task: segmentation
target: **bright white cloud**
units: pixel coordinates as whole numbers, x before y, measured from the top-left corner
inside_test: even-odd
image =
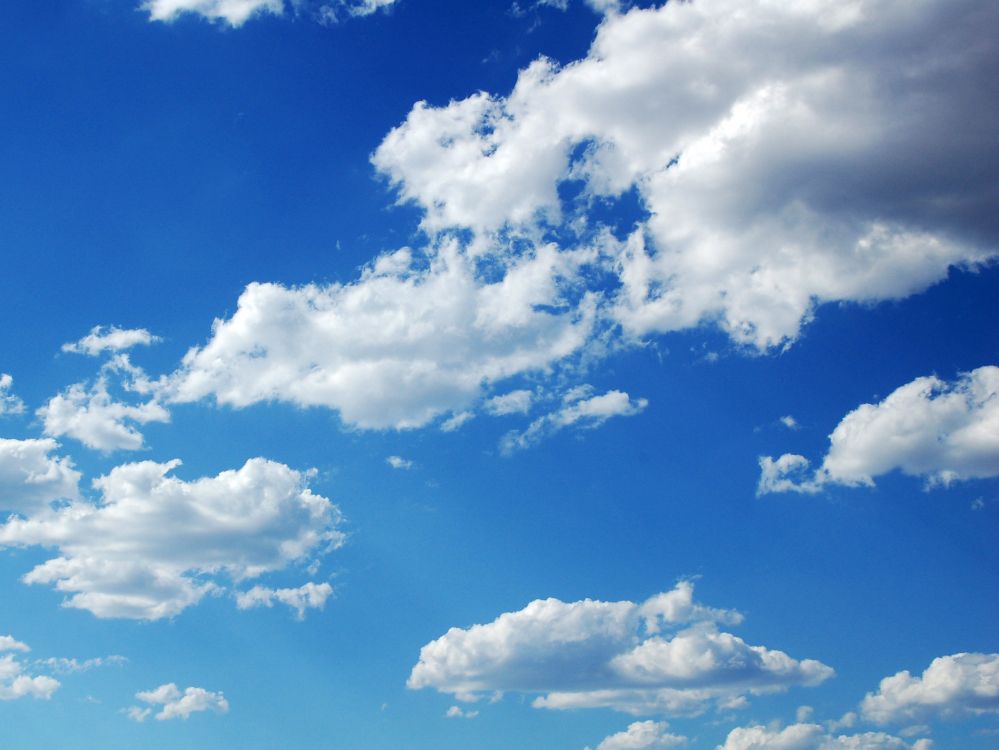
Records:
[[[0,656],[0,701],[10,701],[25,697],[32,697],[47,700],[61,686],[57,680],[44,675],[34,676],[25,673],[24,665],[16,654],[8,653]],[[0,639],[0,652],[29,652],[30,647],[8,635],[2,635]]]
[[[488,284],[478,279],[473,261],[450,242],[435,251],[424,269],[407,249],[381,257],[352,284],[290,288],[274,284],[250,284],[242,294],[233,317],[215,322],[212,339],[203,347],[191,349],[169,387],[173,401],[192,401],[211,396],[219,403],[240,407],[262,401],[279,400],[303,406],[324,406],[337,409],[345,422],[365,428],[408,428],[421,426],[442,414],[462,412],[480,398],[484,385],[526,372],[544,371],[581,349],[588,340],[594,321],[595,300],[589,294],[569,305],[573,279],[590,254],[566,254],[549,245],[511,261],[502,279]]]
[[[36,439],[20,440],[0,438],[0,510],[27,513],[43,508],[53,501],[74,499],[78,497],[78,484],[81,474],[74,469],[72,461],[67,457],[57,457],[50,455],[59,448],[59,444],[53,439]]]
[[[799,723],[782,729],[757,725],[737,728],[730,732],[724,745],[718,746],[717,750],[932,750],[933,744],[931,740],[921,738],[910,745],[901,738],[878,732],[833,736],[817,724]]]
[[[153,690],[137,693],[136,698],[148,707],[133,706],[128,709],[127,714],[131,719],[141,722],[148,718],[159,706],[159,710],[155,715],[155,719],[161,721],[179,718],[186,720],[193,713],[209,711],[223,714],[228,712],[229,705],[222,692],[211,692],[199,687],[188,687],[182,693],[175,683],[168,683]]]
[[[702,712],[709,700],[750,693],[782,690],[793,685],[815,685],[831,677],[834,670],[814,660],[795,660],[782,652],[748,644],[736,636],[717,630],[718,623],[738,623],[742,617],[736,612],[708,608],[694,602],[692,584],[683,581],[671,591],[652,597],[644,603],[585,601],[567,603],[556,599],[536,600],[519,612],[505,613],[489,624],[450,629],[444,636],[424,646],[407,683],[413,689],[432,688],[468,701],[498,691],[542,694],[532,705],[543,708],[609,707],[635,714],[655,712],[688,714]]]
[[[950,266],[972,267],[995,254],[991,175],[979,167],[984,154],[994,154],[999,104],[981,101],[993,71],[994,44],[987,30],[999,23],[999,9],[987,0],[930,0],[918,3],[824,0],[796,4],[761,0],[741,3],[737,14],[725,0],[704,0],[605,16],[587,58],[561,68],[542,58],[524,70],[509,97],[480,93],[438,108],[421,101],[376,150],[373,163],[398,188],[400,200],[422,207],[424,228],[433,233],[461,226],[476,233],[478,253],[504,231],[537,238],[554,224],[562,234],[588,225],[587,209],[593,199],[613,199],[635,188],[649,214],[625,244],[606,243],[607,262],[624,286],[614,297],[611,315],[632,337],[717,323],[737,342],[765,349],[792,341],[820,303],[838,300],[867,301],[905,297],[945,277]],[[568,180],[583,186],[581,201],[560,200],[558,186]]]
[[[445,713],[445,718],[458,718],[471,719],[475,718],[479,715],[479,711],[475,710],[465,710],[458,706],[451,706]]]
[[[150,20],[172,22],[185,13],[194,13],[213,21],[223,21],[233,27],[239,27],[253,16],[267,14],[281,15],[284,11],[284,0],[146,0],[141,7],[149,13]]]
[[[156,463],[150,461],[121,465],[93,483],[101,495],[99,502],[76,500],[62,507],[41,509],[26,518],[13,517],[0,527],[0,546],[57,548],[58,554],[25,574],[26,583],[47,583],[70,595],[63,606],[85,609],[98,616],[153,620],[174,615],[225,586],[224,576],[238,583],[325,553],[342,542],[339,510],[326,498],[313,494],[307,485],[308,475],[262,458],[250,459],[242,468],[188,482],[169,475],[181,462]]]
[[[289,588],[273,589],[258,585],[245,592],[238,593],[236,598],[238,609],[248,609],[263,606],[269,608],[276,602],[281,603],[295,610],[298,619],[303,620],[307,609],[323,609],[327,600],[333,593],[333,587],[328,583],[320,583],[308,582],[298,588]]]
[[[142,433],[130,423],[141,425],[154,422],[170,422],[170,413],[154,399],[135,405],[117,401],[110,395],[105,378],[101,376],[91,389],[82,383],[75,384],[53,398],[36,412],[43,421],[45,434],[54,437],[68,436],[78,440],[88,447],[105,452],[117,450],[137,450],[143,447],[144,439]]]
[[[393,455],[386,458],[386,463],[395,470],[408,470],[414,467],[414,462],[396,455]]]
[[[25,408],[23,401],[11,392],[13,381],[12,375],[4,373],[0,373],[0,416],[11,414],[22,414]]]
[[[864,718],[879,724],[923,721],[932,718],[957,718],[973,714],[999,713],[999,654],[962,653],[934,659],[921,676],[914,676],[905,670],[882,680],[878,691],[867,695],[860,706]]]
[[[159,337],[152,335],[147,329],[124,329],[114,326],[106,328],[102,326],[94,326],[88,335],[75,342],[63,344],[62,351],[79,353],[91,356],[97,356],[105,352],[120,352],[141,345],[146,346],[162,341]]]
[[[669,733],[667,722],[657,722],[649,720],[631,723],[626,730],[609,736],[599,743],[596,750],[641,750],[673,748],[684,744],[688,741],[686,737]]]
[[[786,454],[775,460],[769,457],[760,458],[761,474],[758,493],[794,491],[811,493],[819,491],[826,482],[851,486],[874,485],[874,478],[898,469],[909,475],[924,477],[929,484],[949,484],[954,481],[999,476],[999,367],[985,366],[960,376],[950,384],[935,377],[921,377],[897,389],[878,404],[864,404],[846,415],[830,436],[830,447],[821,466],[812,476],[808,476],[809,461],[801,455]]]
[[[649,403],[645,398],[633,399],[626,393],[614,390],[601,395],[571,401],[558,410],[534,420],[523,432],[512,431],[504,436],[500,444],[501,452],[506,455],[531,447],[547,437],[568,427],[576,425],[588,428],[598,427],[611,418],[617,416],[632,416],[644,410]]]

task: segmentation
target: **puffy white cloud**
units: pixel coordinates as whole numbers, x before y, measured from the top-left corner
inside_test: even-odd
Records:
[[[0,657],[0,701],[8,701],[26,697],[49,699],[54,692],[60,687],[60,682],[45,675],[33,676],[24,673],[24,666],[15,654],[8,653]],[[0,652],[30,652],[30,647],[8,635],[2,635],[0,639]]]
[[[586,600],[568,603],[556,599],[536,600],[522,610],[501,615],[493,623],[449,630],[444,636],[424,646],[407,683],[413,689],[432,688],[468,701],[492,692],[540,693],[533,706],[547,708],[609,707],[632,713],[699,713],[709,700],[756,692],[782,690],[793,685],[815,685],[830,677],[834,670],[814,660],[797,661],[782,652],[749,645],[736,636],[718,631],[717,623],[737,623],[742,617],[736,612],[708,608],[694,602],[692,584],[682,581],[676,588],[641,603]]]
[[[233,27],[238,27],[254,16],[264,14],[281,15],[284,11],[284,0],[146,0],[141,7],[149,13],[150,20],[172,22],[184,13],[194,13],[213,21],[223,21]]]
[[[496,416],[501,416],[511,414],[525,414],[530,410],[534,396],[530,390],[518,389],[505,394],[496,396],[489,399],[484,403],[484,408],[487,413]]]
[[[596,750],[645,750],[653,748],[672,748],[687,743],[686,737],[668,733],[668,723],[648,720],[630,724],[626,730],[609,736],[599,743]]]
[[[141,345],[146,346],[162,341],[159,337],[152,335],[147,329],[123,329],[116,326],[105,327],[101,326],[94,326],[88,335],[75,342],[63,344],[62,351],[79,353],[91,356],[97,356],[105,352],[120,352]]]
[[[396,455],[393,455],[386,458],[386,463],[395,470],[407,470],[414,467],[414,462]]]
[[[51,455],[60,445],[53,439],[35,439],[21,440],[0,438],[0,510],[28,513],[46,506],[53,501],[74,499],[78,497],[78,484],[81,474],[74,469],[72,461],[67,457],[55,457]]]
[[[981,168],[983,156],[997,151],[992,134],[999,125],[999,99],[983,92],[995,92],[996,44],[988,30],[999,23],[999,9],[987,0],[929,0],[915,4],[890,0],[783,2],[760,0],[741,3],[737,14],[724,0],[706,0],[606,15],[587,57],[562,68],[542,58],[524,70],[506,98],[480,93],[438,108],[420,101],[374,152],[373,163],[399,190],[399,199],[424,209],[423,227],[432,233],[458,227],[471,229],[483,244],[507,231],[536,238],[555,226],[561,236],[591,224],[588,206],[636,190],[648,215],[624,245],[606,247],[622,287],[615,297],[612,316],[632,336],[673,331],[715,321],[738,342],[765,349],[793,340],[819,303],[837,300],[865,301],[905,297],[945,277],[950,266],[973,266],[995,255],[995,171]],[[583,187],[580,201],[561,200],[558,187],[570,181]]]
[[[761,474],[758,493],[794,491],[811,493],[819,491],[826,482],[853,486],[874,484],[874,478],[897,469],[909,475],[925,477],[929,484],[948,484],[955,481],[999,476],[999,367],[985,366],[962,375],[950,383],[931,376],[918,378],[900,387],[878,404],[864,404],[846,415],[830,436],[830,447],[820,468],[810,477],[808,460],[800,455],[786,454],[775,460],[769,457],[760,458]]]
[[[936,717],[953,718],[975,714],[999,713],[999,654],[961,653],[934,659],[920,677],[903,671],[882,680],[878,691],[867,695],[860,706],[865,719],[878,723],[916,722]]]
[[[36,546],[58,549],[58,555],[36,566],[22,579],[28,583],[48,583],[69,594],[63,606],[85,609],[98,616],[154,620],[175,615],[206,595],[224,590],[223,576],[238,582],[282,569],[328,551],[342,541],[339,510],[326,498],[313,494],[307,485],[308,475],[262,458],[250,459],[242,468],[188,482],[169,475],[181,462],[156,463],[150,461],[121,465],[93,483],[101,495],[99,503],[77,500],[57,508],[43,508],[24,518],[13,517],[0,527],[0,546]]]
[[[45,434],[54,437],[68,436],[78,440],[88,447],[105,452],[117,450],[137,450],[143,447],[144,439],[142,433],[129,423],[144,424],[155,422],[170,422],[170,413],[155,399],[134,405],[115,400],[109,393],[106,380],[102,375],[90,389],[83,383],[75,384],[53,398],[36,412],[43,421]]]
[[[569,426],[578,425],[590,428],[598,427],[611,418],[617,416],[632,416],[644,410],[649,403],[645,398],[631,399],[627,393],[616,390],[612,390],[602,395],[575,399],[564,405],[558,410],[534,420],[523,432],[512,431],[503,437],[500,446],[501,452],[507,455],[532,446],[549,436]]]
[[[199,687],[188,687],[182,693],[174,683],[168,683],[153,690],[137,693],[135,698],[151,707],[131,706],[127,712],[129,718],[141,722],[153,713],[155,707],[161,707],[155,717],[158,721],[180,718],[185,720],[193,713],[211,711],[224,714],[228,712],[229,705],[222,692],[211,692]]]
[[[276,602],[284,604],[296,611],[296,615],[299,620],[304,619],[306,609],[323,609],[327,600],[334,593],[331,585],[325,582],[317,584],[313,582],[308,582],[297,588],[288,588],[274,589],[258,585],[245,592],[238,593],[236,598],[238,609],[248,609],[262,606],[270,608]]]
[[[910,745],[901,738],[878,732],[833,736],[816,724],[800,723],[788,726],[783,729],[759,726],[739,727],[730,732],[724,745],[718,746],[718,750],[932,750],[932,741],[923,738]]]
[[[240,407],[262,401],[279,400],[303,406],[324,406],[337,409],[345,422],[367,428],[416,428],[445,413],[460,413],[479,399],[485,385],[526,372],[542,372],[581,349],[589,338],[594,321],[595,299],[587,293],[580,298],[572,286],[581,265],[593,257],[590,253],[569,254],[547,245],[510,261],[500,281],[485,282],[478,274],[475,261],[448,241],[423,262],[406,249],[379,258],[353,284],[291,288],[273,284],[252,284],[245,289],[231,318],[214,322],[212,339],[204,346],[190,350],[167,389],[174,401],[191,401],[211,396],[219,403]]]
[[[445,713],[445,718],[458,718],[471,719],[475,718],[479,715],[479,711],[475,710],[465,710],[458,706],[451,706]]]
[[[23,401],[11,392],[13,381],[12,376],[6,373],[0,373],[0,416],[11,414],[18,414],[23,413],[25,407]]]

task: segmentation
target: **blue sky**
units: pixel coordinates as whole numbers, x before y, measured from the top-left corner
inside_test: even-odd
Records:
[[[0,745],[12,748],[249,748],[645,750],[962,750],[999,744],[999,483],[999,213],[998,10],[986,0],[635,3],[593,0],[458,3],[445,0],[15,0],[6,5],[0,50],[0,250],[0,706]]]

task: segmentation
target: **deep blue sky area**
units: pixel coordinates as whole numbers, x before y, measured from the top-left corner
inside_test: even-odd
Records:
[[[228,0],[10,0],[0,27],[0,708],[0,748],[206,748],[370,750],[645,750],[969,750],[999,746],[999,239],[985,209],[999,194],[999,113],[992,104],[999,48],[988,28],[999,15],[987,0],[899,7],[892,3],[654,2],[387,0],[380,9],[357,0],[246,0],[247,18]],[[927,139],[972,116],[983,126],[933,144],[940,156],[922,160]],[[890,200],[865,180],[877,173],[901,185]],[[655,610],[654,595],[666,593],[687,608]],[[972,112],[955,79],[982,97]]]

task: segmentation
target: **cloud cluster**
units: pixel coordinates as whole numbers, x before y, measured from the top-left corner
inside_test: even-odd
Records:
[[[180,462],[157,463],[150,461],[120,465],[93,483],[101,496],[98,503],[76,498],[63,506],[37,508],[25,517],[12,517],[0,527],[0,546],[56,548],[58,555],[34,567],[23,579],[26,583],[46,583],[69,595],[63,605],[88,610],[97,616],[153,620],[173,616],[206,595],[224,591],[225,579],[239,582],[282,569],[328,551],[342,542],[339,510],[327,499],[311,492],[307,485],[308,476],[279,463],[258,458],[247,461],[242,468],[187,482],[170,475]]]
[[[170,22],[185,14],[196,14],[214,22],[222,22],[232,27],[239,27],[252,18],[263,15],[282,15],[289,9],[296,13],[309,13],[322,23],[334,23],[346,17],[357,17],[366,16],[393,5],[397,0],[145,0],[141,7],[148,12],[150,20]]]
[[[46,507],[54,501],[75,499],[79,497],[78,485],[81,474],[73,468],[73,462],[67,457],[59,457],[51,455],[60,447],[53,439],[33,439],[21,440],[0,438],[0,510],[28,514]]]
[[[12,376],[6,373],[0,373],[0,416],[12,414],[18,414],[23,413],[25,407],[23,401],[10,391],[14,380]]]
[[[740,622],[739,613],[705,607],[693,601],[693,585],[687,581],[642,603],[586,600],[568,603],[556,599],[536,600],[517,612],[505,613],[489,624],[450,629],[445,635],[424,646],[407,683],[411,689],[432,688],[464,700],[474,700],[483,695],[507,691],[539,695],[532,704],[539,708],[609,707],[634,714],[650,713],[695,714],[703,711],[709,701],[751,693],[779,691],[795,685],[817,685],[832,676],[834,670],[815,660],[796,660],[781,651],[750,645],[737,636],[718,630],[719,624]]]
[[[636,191],[648,215],[624,243],[606,243],[620,288],[613,296],[610,317],[632,335],[674,331],[716,321],[735,341],[763,349],[790,342],[822,301],[891,299],[907,296],[945,277],[950,266],[973,266],[995,255],[994,175],[979,168],[983,155],[996,153],[993,133],[999,122],[996,85],[996,43],[984,30],[999,22],[997,6],[981,0],[935,0],[919,3],[823,0],[800,4],[752,0],[733,13],[728,2],[707,0],[607,15],[586,58],[561,68],[542,58],[523,70],[512,92],[504,97],[480,93],[438,108],[421,101],[377,149],[372,161],[398,189],[400,201],[416,203],[424,212],[423,226],[429,233],[468,228],[484,243],[510,232],[529,238],[592,228],[591,206]],[[581,198],[572,202],[559,192],[562,185],[578,186]]]
[[[668,733],[668,723],[649,720],[631,723],[626,730],[607,737],[598,744],[596,750],[646,750],[672,748],[685,744],[687,737]]]
[[[188,687],[182,693],[174,683],[167,683],[154,690],[136,693],[136,698],[148,706],[131,706],[126,713],[134,721],[141,722],[153,714],[156,706],[160,709],[155,715],[155,719],[161,721],[179,718],[186,720],[193,713],[211,711],[224,714],[228,712],[229,705],[222,692],[212,692],[199,687]]]
[[[718,746],[717,750],[932,750],[932,740],[920,739],[911,744],[898,737],[879,732],[870,732],[851,735],[833,736],[817,724],[801,723],[791,725],[782,729],[757,725],[737,728],[731,731],[723,745]]]
[[[936,377],[921,377],[897,389],[878,404],[863,404],[845,416],[830,436],[830,447],[820,468],[809,475],[810,461],[798,454],[786,454],[777,459],[760,458],[761,473],[757,494],[792,491],[814,493],[830,482],[850,486],[874,485],[874,477],[898,470],[913,476],[924,477],[929,484],[949,484],[955,481],[999,476],[999,367],[985,365],[948,383]]]
[[[61,686],[57,680],[44,675],[34,676],[25,673],[23,664],[14,652],[26,653],[30,650],[28,646],[8,635],[2,635],[0,639],[0,701],[10,701],[25,697],[33,697],[47,700]]]
[[[114,325],[107,327],[97,325],[87,335],[75,342],[63,344],[62,351],[82,354],[90,356],[98,356],[106,352],[120,352],[138,346],[148,346],[161,341],[160,337],[155,336],[145,329],[124,329]]]
[[[974,714],[999,713],[999,654],[961,653],[934,659],[921,676],[914,676],[905,670],[882,680],[878,691],[867,695],[860,706],[864,719],[880,724],[923,721],[934,718],[957,718]]]
[[[308,582],[300,587],[275,589],[262,586],[255,586],[247,591],[238,593],[236,600],[238,609],[248,609],[262,606],[269,608],[276,602],[283,604],[295,610],[298,619],[303,620],[307,609],[323,609],[327,600],[333,594],[333,587],[328,583],[320,583]]]

